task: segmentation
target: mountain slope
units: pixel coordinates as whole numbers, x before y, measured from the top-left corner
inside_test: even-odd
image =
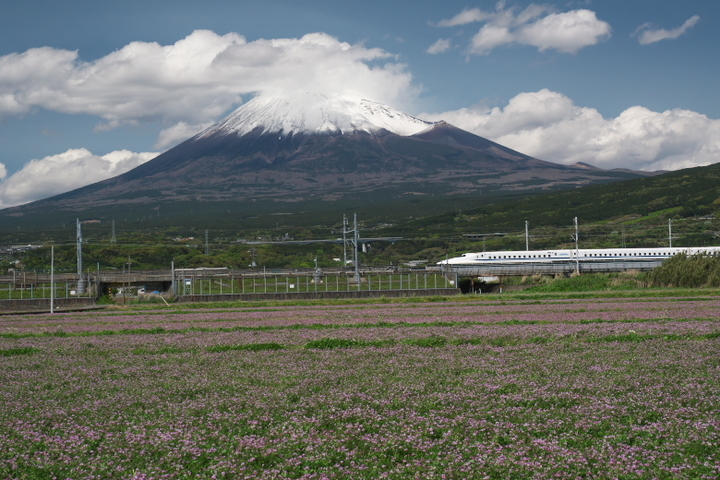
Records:
[[[576,216],[583,224],[613,220],[613,224],[627,223],[633,225],[643,222],[657,225],[662,239],[666,233],[668,219],[696,218],[696,239],[686,245],[717,245],[720,234],[717,230],[717,219],[720,215],[720,163],[707,166],[690,168],[654,176],[600,185],[592,185],[577,189],[558,192],[552,192],[512,201],[495,201],[463,210],[463,219],[459,220],[455,212],[408,221],[383,233],[389,235],[403,235],[420,230],[440,234],[448,234],[519,229],[527,219],[532,226],[568,225]]]
[[[277,204],[279,212],[290,210],[299,202],[332,202],[345,198],[375,198],[379,201],[390,202],[410,196],[501,195],[516,192],[529,192],[572,187],[638,177],[637,174],[554,164],[533,158],[442,122],[431,124],[381,104],[354,97],[294,93],[261,95],[242,106],[224,120],[148,162],[120,176],[47,199],[3,211],[7,215],[22,216],[51,211],[72,217],[88,211],[95,215],[110,215],[109,211],[151,204],[168,211],[181,204],[207,203],[203,210],[212,211],[211,203],[254,204],[258,202]]]

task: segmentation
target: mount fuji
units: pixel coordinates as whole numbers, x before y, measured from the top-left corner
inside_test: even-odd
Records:
[[[146,163],[122,175],[43,200],[4,210],[3,215],[22,216],[40,212],[66,212],[69,216],[82,215],[106,216],[110,210],[146,208],[181,211],[190,209],[212,211],[214,204],[275,204],[279,211],[291,211],[298,202],[331,202],[351,198],[361,199],[370,197],[384,201],[423,196],[437,199],[463,195],[497,195],[572,187],[639,177],[635,172],[603,170],[586,165],[561,165],[536,159],[443,122],[427,122],[380,103],[353,96],[295,92],[276,92],[257,95],[223,120]]]

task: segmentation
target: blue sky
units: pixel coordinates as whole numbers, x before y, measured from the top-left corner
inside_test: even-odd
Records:
[[[443,120],[539,158],[560,163],[587,162],[603,168],[674,169],[720,162],[720,63],[717,48],[720,44],[720,2],[661,0],[651,2],[634,0],[522,1],[283,1],[127,1],[121,2],[30,0],[3,5],[0,17],[0,208],[48,196],[127,171],[213,123],[265,88],[309,89],[359,94],[429,120]]]

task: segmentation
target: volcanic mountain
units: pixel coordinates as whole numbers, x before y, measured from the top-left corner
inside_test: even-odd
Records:
[[[288,211],[292,202],[314,200],[328,202],[352,196],[390,199],[421,195],[448,196],[463,194],[542,190],[571,187],[638,177],[635,173],[593,169],[585,165],[565,166],[536,159],[442,122],[430,123],[370,100],[350,96],[303,93],[269,93],[258,95],[220,122],[144,164],[122,175],[57,196],[6,210],[2,214],[23,215],[41,211],[92,212],[95,216],[103,208],[121,208],[142,205],[169,205],[174,203],[251,202],[270,201],[283,204]]]

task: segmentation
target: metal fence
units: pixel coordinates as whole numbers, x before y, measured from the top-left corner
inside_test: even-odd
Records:
[[[175,280],[175,288],[177,295],[222,295],[272,293],[297,293],[330,292],[409,290],[423,290],[449,288],[455,288],[455,281],[446,279],[441,273],[423,273],[387,273],[365,274],[358,276],[351,274],[310,274],[276,273],[246,275],[238,276],[229,275],[201,276],[177,276]]]
[[[58,282],[40,281],[31,283],[0,283],[0,300],[13,300],[36,299],[90,297],[94,294],[87,289],[80,295],[77,286],[77,281],[62,281]]]
[[[180,298],[263,294],[308,294],[330,292],[335,295],[343,296],[343,292],[348,292],[352,296],[369,292],[369,296],[386,295],[394,296],[408,292],[412,295],[432,294],[432,292],[458,288],[455,274],[445,275],[440,271],[396,272],[368,269],[357,274],[352,271],[342,270],[326,271],[304,270],[266,272],[250,271],[232,271],[228,269],[187,269],[173,272],[139,272],[125,273],[105,272],[87,275],[83,280],[82,294],[78,286],[79,282],[76,275],[64,275],[52,283],[48,274],[35,274],[26,278],[0,278],[0,310],[18,307],[17,301],[26,301],[46,299],[89,299],[108,294],[117,301],[128,302],[143,298],[151,298],[156,294],[160,296],[176,295]]]

